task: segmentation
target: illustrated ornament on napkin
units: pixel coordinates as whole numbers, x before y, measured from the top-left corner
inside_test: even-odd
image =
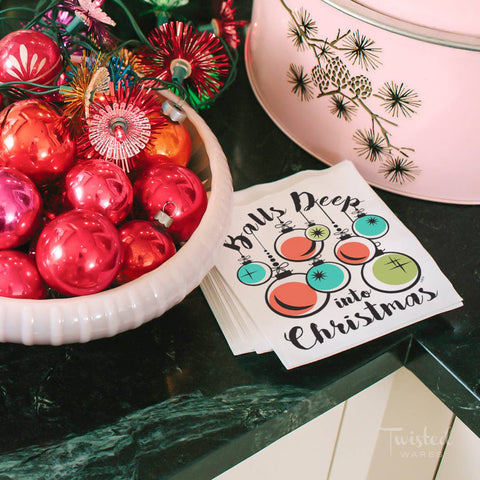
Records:
[[[461,305],[461,299],[418,241],[384,204],[362,178],[350,162],[344,162],[327,170],[304,172],[272,184],[258,186],[236,193],[236,209],[233,223],[216,267],[209,275],[202,287],[210,303],[223,292],[212,307],[234,353],[274,349],[287,368],[298,366],[339,352],[441,312]],[[228,306],[219,307],[218,300]]]

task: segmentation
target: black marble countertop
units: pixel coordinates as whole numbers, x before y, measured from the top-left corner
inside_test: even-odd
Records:
[[[55,347],[0,344],[0,479],[25,479],[209,479],[406,364],[471,430],[480,435],[480,324],[479,207],[437,204],[378,191],[384,201],[422,242],[464,300],[464,307],[429,319],[333,357],[287,372],[274,354],[233,356],[199,288],[169,312],[137,329],[114,337],[87,343]],[[201,113],[218,138],[228,158],[235,189],[278,179],[304,169],[318,169],[326,167],[294,144],[273,123],[255,99],[246,76],[243,60],[239,61],[237,80],[210,110]],[[236,1],[240,19],[249,17],[250,0]]]

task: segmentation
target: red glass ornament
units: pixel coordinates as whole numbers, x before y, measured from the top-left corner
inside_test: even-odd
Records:
[[[0,114],[0,123],[2,127],[0,134],[0,166],[6,166],[13,167],[25,174],[39,186],[43,186],[55,181],[70,169],[74,162],[75,144],[68,129],[66,119],[53,107],[44,102],[34,99],[29,99],[16,102],[3,110]]]
[[[207,198],[205,190],[199,178],[190,169],[174,164],[164,164],[145,170],[134,183],[134,196],[136,200],[147,214],[152,221],[159,212],[163,212],[172,218],[173,222],[168,229],[169,233],[176,242],[182,242],[188,240],[199,224],[207,206]]]
[[[42,212],[42,199],[37,189],[31,180],[27,176],[12,168],[4,167],[0,169],[0,249],[14,248],[28,241],[40,224]]]
[[[135,220],[128,222],[119,229],[120,238],[123,246],[123,262],[119,272],[116,278],[116,282],[122,284],[135,279],[148,272],[156,268],[162,264],[176,253],[176,248],[171,238],[168,233],[161,231],[150,222],[142,220]]]
[[[28,255],[22,252],[14,250],[2,250],[0,253],[0,296],[13,298],[32,299],[42,299],[46,297],[46,290],[45,285],[38,271],[34,260]]]
[[[74,166],[67,174],[65,178],[65,198],[67,203],[76,209],[90,209],[102,214],[109,218],[114,224],[118,224],[125,219],[130,212],[133,202],[133,188],[127,176],[123,170],[112,162],[97,159],[85,161]]]
[[[121,264],[122,256],[121,244],[118,232],[112,222],[107,218],[96,212],[88,210],[72,210],[57,217],[46,225],[39,237],[36,246],[36,262],[41,275],[48,285],[59,292],[66,295],[85,295],[100,292],[110,285],[117,274]]]
[[[62,59],[60,51],[56,43],[48,36],[41,32],[33,30],[20,30],[9,33],[0,40],[0,82],[9,82],[24,81],[47,85],[53,84],[57,76],[62,71]],[[28,87],[30,89],[35,90],[35,87]],[[28,86],[19,84],[20,86],[27,87]]]
[[[146,146],[136,159],[135,163],[136,169],[144,169],[164,163],[172,163],[186,167],[189,161],[191,153],[191,141],[189,133],[184,124],[175,122],[167,118],[167,124],[163,126],[156,134],[152,136]]]

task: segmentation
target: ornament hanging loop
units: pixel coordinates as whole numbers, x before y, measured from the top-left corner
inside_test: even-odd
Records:
[[[169,201],[164,204],[162,210],[158,211],[154,217],[157,221],[167,229],[172,225],[173,221],[173,220],[172,216],[167,213],[166,212],[167,207],[172,204],[173,208],[172,215],[174,215],[177,209],[177,207],[174,202]]]
[[[345,228],[341,230],[334,233],[336,236],[343,240],[344,239],[350,238],[351,236],[349,233],[348,229]]]
[[[252,262],[251,261],[250,259],[252,257],[249,255],[242,255],[241,258],[237,259],[240,262],[244,265]]]
[[[280,223],[273,225],[278,229],[293,229],[294,227],[293,223],[291,220],[287,220],[286,222],[280,220]]]
[[[173,219],[163,211],[161,210],[154,216],[155,220],[168,229],[172,224],[173,223]]]
[[[288,262],[283,262],[281,263],[275,267],[276,274],[280,274],[286,271],[287,271],[287,266],[288,268],[289,264]]]

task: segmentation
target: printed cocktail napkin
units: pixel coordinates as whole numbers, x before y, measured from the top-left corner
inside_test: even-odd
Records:
[[[328,169],[317,171],[304,171],[274,183],[255,186],[235,193],[235,204],[232,222],[216,265],[200,285],[234,354],[274,350],[287,369],[327,357],[439,313],[461,306],[462,300],[428,253],[414,236],[388,208],[363,179],[350,161],[344,161]]]

